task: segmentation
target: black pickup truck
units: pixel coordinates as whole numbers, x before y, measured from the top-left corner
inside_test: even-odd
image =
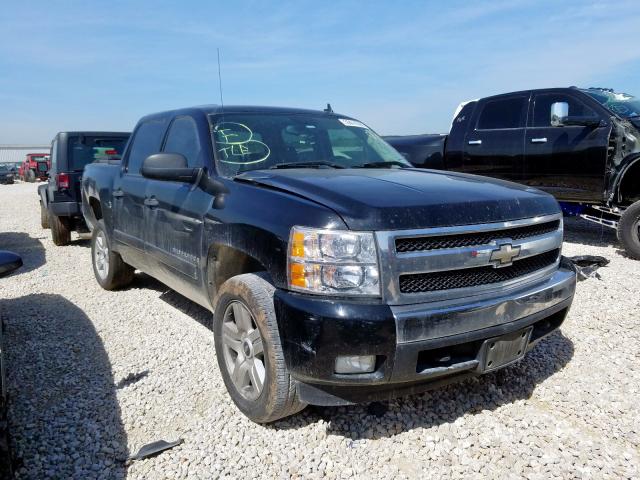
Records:
[[[562,204],[565,212],[617,229],[619,239],[630,256],[640,260],[640,99],[608,89],[593,88],[583,89],[572,87],[515,92],[463,103],[456,112],[449,135],[427,135],[384,137],[387,141],[418,167],[471,173],[504,179],[539,188],[553,194]]]
[[[228,392],[241,411],[256,422],[270,422],[301,410],[305,404],[338,405],[418,392],[433,386],[500,368],[521,358],[535,343],[561,325],[573,299],[576,273],[561,256],[563,231],[562,212],[553,197],[536,189],[502,181],[455,173],[417,170],[369,128],[355,119],[329,112],[277,108],[212,106],[185,109],[150,115],[138,121],[120,165],[89,164],[82,181],[82,208],[92,231],[92,258],[96,280],[106,289],[122,288],[134,279],[134,269],[139,269],[214,312],[214,334],[218,361]]]
[[[101,162],[114,162],[119,163],[120,158],[130,134],[125,132],[99,132],[78,131],[74,132],[59,132],[52,141],[50,158],[51,166],[47,183],[39,186],[41,226],[45,229],[50,228],[54,244],[60,246],[70,243],[72,230],[86,234],[88,230],[81,212],[80,182],[83,170],[86,164],[96,161]]]

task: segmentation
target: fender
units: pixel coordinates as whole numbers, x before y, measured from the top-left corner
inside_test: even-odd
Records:
[[[48,208],[47,187],[48,184],[46,184],[38,186],[38,192],[39,196],[44,208]]]
[[[210,265],[211,261],[225,261],[217,256],[223,253],[224,247],[240,252],[258,262],[271,277],[275,286],[281,288],[286,287],[287,282],[286,273],[286,248],[288,239],[282,239],[273,233],[247,224],[223,224],[207,218],[204,225],[203,252],[207,257],[203,279],[213,275],[213,278],[208,278],[209,284],[215,285],[216,268]]]

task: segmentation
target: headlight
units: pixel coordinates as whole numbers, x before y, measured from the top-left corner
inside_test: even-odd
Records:
[[[292,227],[289,241],[288,270],[289,287],[293,290],[322,294],[365,295],[373,296],[380,295],[379,274],[376,246],[373,233],[331,230],[322,230],[300,227]]]

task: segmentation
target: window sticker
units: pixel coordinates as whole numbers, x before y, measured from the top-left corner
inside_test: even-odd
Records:
[[[368,127],[360,122],[355,120],[340,118],[339,121],[344,125],[350,127],[355,127],[368,129]]]
[[[215,126],[214,131],[219,161],[225,163],[243,165],[259,163],[264,161],[269,157],[271,152],[268,146],[264,143],[255,139],[252,130],[246,125],[236,122],[221,122]]]

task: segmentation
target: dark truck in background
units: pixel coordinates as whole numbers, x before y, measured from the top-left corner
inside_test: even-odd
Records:
[[[59,132],[52,141],[50,158],[51,164],[48,182],[38,187],[38,194],[40,198],[41,227],[46,229],[50,228],[54,244],[59,246],[66,245],[71,241],[71,231],[83,233],[89,232],[81,212],[81,205],[80,186],[82,174],[85,166],[94,161],[119,163],[120,158],[130,134],[126,132],[102,132],[76,131],[74,132]]]
[[[509,182],[456,173],[417,170],[362,122],[334,113],[281,108],[212,106],[165,112],[142,118],[135,128],[120,165],[93,163],[86,166],[82,182],[82,209],[92,233],[92,261],[96,280],[105,289],[124,287],[134,279],[134,269],[141,270],[212,311],[217,360],[229,394],[240,410],[255,422],[269,422],[297,412],[307,404],[339,405],[419,392],[441,384],[498,369],[522,358],[533,345],[561,325],[575,295],[575,271],[561,256],[563,226],[560,206],[550,194]]]
[[[617,229],[618,237],[628,254],[640,260],[640,99],[606,89],[582,89],[571,87],[523,91],[494,96],[462,104],[454,118],[449,135],[424,135],[384,137],[387,141],[418,167],[471,173],[509,180],[541,189],[553,194],[563,205],[564,212]]]

